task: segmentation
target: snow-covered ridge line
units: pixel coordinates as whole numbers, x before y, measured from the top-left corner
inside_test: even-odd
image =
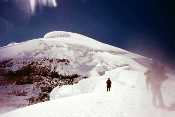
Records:
[[[16,56],[17,57],[20,53],[20,57],[22,54],[31,53],[35,53],[38,51],[46,51],[45,49],[53,50],[51,49],[56,48],[58,47],[56,46],[65,46],[63,47],[70,46],[66,44],[68,44],[78,46],[86,47],[95,50],[107,51],[116,54],[120,53],[124,54],[125,52],[125,55],[132,58],[134,57],[145,58],[145,57],[135,54],[119,48],[106,44],[103,43],[96,40],[80,34],[70,32],[60,31],[55,31],[48,33],[42,38],[30,40],[24,42],[12,44],[2,47],[0,47],[0,52],[1,56],[0,58],[12,58]]]
[[[53,100],[52,101],[48,101],[17,110],[1,115],[0,117],[29,117],[33,116],[42,117],[55,117],[59,116],[64,117],[135,117],[148,117],[152,116],[157,117],[174,117],[175,110],[173,107],[175,96],[174,90],[175,88],[175,84],[174,79],[168,79],[174,75],[166,77],[166,72],[163,66],[154,64],[151,60],[141,56],[95,40],[79,34],[61,31],[56,31],[46,34],[43,38],[31,40],[7,47],[3,49],[0,49],[0,59],[7,58],[13,58],[0,62],[5,64],[0,65],[0,69],[4,70],[4,77],[10,72],[5,72],[7,70],[11,70],[10,75],[17,74],[23,79],[27,79],[25,83],[20,81],[18,83],[25,85],[32,79],[33,81],[31,85],[38,86],[44,95],[46,90],[46,98],[38,98],[41,99]],[[158,92],[164,98],[165,108],[160,108],[153,104],[157,101],[152,102],[152,95],[157,97],[158,102],[161,100],[158,96]],[[112,82],[111,92],[106,92],[106,78],[110,78]],[[161,80],[162,86],[157,89],[157,93],[155,93],[154,84],[156,85],[158,80]],[[146,77],[155,79],[148,82],[152,88],[149,91],[147,87],[148,83]],[[153,75],[148,75],[147,71],[151,71]],[[154,78],[161,78],[163,75],[164,80]],[[29,99],[37,99],[36,97],[32,97]],[[13,71],[13,68],[19,68]],[[153,69],[149,67],[153,65]],[[25,75],[23,71],[27,71]],[[0,96],[0,102],[2,96]],[[37,102],[37,100],[32,102]]]
[[[44,39],[56,39],[60,40],[59,39],[64,42],[66,42],[72,44],[77,44],[90,47],[97,49],[97,47],[100,51],[101,50],[109,48],[107,49],[115,51],[120,51],[124,52],[129,53],[129,52],[123,49],[119,48],[116,47],[108,44],[103,43],[94,39],[81,34],[71,32],[61,31],[54,31],[50,32],[44,35]],[[100,48],[101,46],[103,48]],[[98,47],[99,45],[100,47]]]

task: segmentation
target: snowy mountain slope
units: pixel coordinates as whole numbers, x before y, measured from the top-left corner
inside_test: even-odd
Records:
[[[82,46],[85,50],[88,49],[94,51],[107,51],[112,53],[117,54],[129,55],[134,57],[138,56],[141,57],[141,56],[128,52],[119,48],[114,47],[97,41],[95,40],[79,34],[68,32],[58,31],[54,31],[56,32],[52,32],[45,35],[44,38],[36,39],[20,43],[12,44],[0,48],[1,58],[1,59],[13,57],[35,57],[33,56],[38,57],[42,56],[43,58],[44,54],[46,57],[60,57],[62,54],[59,53],[59,50],[53,53],[54,49],[67,49],[67,50],[71,49],[75,47],[75,49],[81,49],[82,51]],[[56,53],[56,52],[60,54],[59,55],[57,54]],[[56,54],[55,56],[51,54]]]
[[[163,84],[161,89],[164,100],[167,107],[163,108],[160,108],[153,106],[152,99],[152,95],[151,91],[147,90],[145,72],[150,68],[146,67],[151,64],[151,59],[111,46],[82,35],[74,33],[61,31],[55,31],[47,34],[42,38],[28,41],[16,44],[11,44],[0,48],[0,61],[5,61],[2,67],[16,72],[25,66],[34,62],[36,67],[47,68],[52,72],[56,72],[64,76],[66,74],[72,75],[76,74],[87,77],[86,79],[81,79],[77,84],[71,85],[58,86],[51,91],[50,96],[51,101],[49,101],[30,106],[7,113],[0,116],[5,117],[21,117],[25,116],[50,117],[60,116],[63,117],[84,117],[88,116],[97,117],[147,117],[151,116],[158,117],[171,117],[175,114],[173,106],[174,103],[175,93],[172,92],[175,88],[175,82],[172,74],[168,74],[169,78]],[[105,82],[108,77],[110,77],[112,81],[112,91],[107,93],[106,90]]]
[[[69,32],[59,31],[55,31],[47,34],[43,38],[35,39],[31,40],[20,43],[13,43],[6,46],[0,48],[0,92],[6,90],[7,93],[0,94],[2,97],[6,97],[8,98],[0,98],[0,104],[2,101],[3,105],[0,109],[1,112],[7,108],[5,105],[8,105],[8,107],[14,109],[22,106],[27,106],[28,104],[24,105],[24,101],[26,104],[26,100],[29,100],[33,95],[23,98],[17,97],[16,96],[20,94],[15,94],[9,95],[8,92],[12,92],[9,87],[19,87],[15,85],[24,85],[23,87],[29,84],[33,85],[33,87],[39,88],[35,90],[43,90],[49,93],[55,86],[59,85],[59,87],[66,84],[70,84],[70,79],[63,79],[71,76],[73,77],[77,76],[73,83],[75,83],[84,78],[88,78],[94,76],[99,76],[104,75],[106,71],[112,70],[119,67],[126,66],[130,67],[130,69],[135,69],[140,70],[143,66],[137,63],[136,59],[148,61],[148,59],[142,56],[134,54],[118,48],[102,43],[90,38],[83,35]],[[17,104],[19,101],[19,105],[15,105],[12,103],[8,97],[15,95],[16,99]],[[16,92],[26,92],[30,94],[36,92],[31,90],[31,92],[25,91],[25,87],[24,89],[19,90]],[[7,89],[2,88],[7,86]],[[7,102],[9,103],[3,103]]]
[[[102,67],[109,67],[105,69],[109,69],[112,67],[116,68],[114,67],[120,66],[122,62],[129,65],[130,64],[137,64],[133,59],[133,58],[142,59],[146,59],[146,58],[126,51],[97,41],[82,35],[69,32],[57,31],[56,32],[52,32],[45,35],[44,38],[32,40],[13,45],[6,46],[0,48],[0,60],[2,61],[10,59],[14,59],[12,60],[14,64],[10,67],[15,71],[22,67],[25,60],[30,62],[33,59],[44,58],[53,59],[68,59],[73,65],[73,67],[84,74],[85,73],[89,73],[91,69],[97,66],[98,68]],[[115,59],[112,59],[112,61],[107,61],[114,57],[119,61],[115,61]],[[103,66],[101,64],[103,61]],[[101,66],[98,65],[100,64]]]
[[[152,116],[157,117],[174,117],[175,112],[169,110],[157,108],[154,107],[151,102],[151,96],[147,90],[144,82],[144,76],[143,72],[141,72],[130,70],[125,69],[127,68],[121,69],[119,68],[108,72],[103,76],[97,78],[93,77],[90,79],[83,80],[78,84],[71,86],[65,86],[60,89],[56,89],[52,92],[51,97],[55,100],[34,105],[14,111],[1,115],[1,117],[28,117],[32,116],[43,117],[53,117],[57,116],[66,117],[90,117],[88,116],[95,117],[148,117]],[[112,88],[112,92],[106,92],[105,85],[106,78],[110,76],[113,82]],[[167,80],[168,84],[172,81]],[[62,96],[71,96],[66,98]],[[170,88],[175,88],[174,86]],[[89,92],[85,94],[82,93]]]

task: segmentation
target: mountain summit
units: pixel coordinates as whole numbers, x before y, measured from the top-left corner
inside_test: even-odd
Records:
[[[2,80],[0,83],[6,81],[0,89],[1,97],[7,97],[11,94],[16,98],[11,99],[1,107],[9,110],[13,110],[3,106],[8,104],[8,107],[15,109],[20,106],[17,104],[30,105],[24,108],[20,108],[11,112],[0,115],[0,117],[31,117],[29,116],[46,117],[58,116],[65,117],[90,117],[88,116],[97,117],[147,117],[151,116],[158,117],[171,117],[175,114],[173,106],[175,94],[173,90],[175,85],[173,77],[174,75],[167,70],[152,65],[153,61],[150,59],[124,50],[95,40],[80,34],[70,32],[58,31],[54,31],[46,34],[43,38],[35,39],[20,43],[11,44],[0,48],[0,67],[1,71],[0,76]],[[160,73],[167,76],[167,77],[162,83],[159,89],[154,90],[154,85],[158,83],[150,80],[152,89],[147,88],[147,77],[149,76],[148,71],[153,72],[156,79]],[[111,92],[106,92],[106,80],[111,77],[112,85]],[[165,106],[161,108],[153,104],[160,100],[160,95],[162,95]],[[11,92],[12,89],[9,87],[13,87],[14,92],[10,93],[4,93],[7,92]],[[161,72],[155,74],[154,71],[159,71],[159,68]],[[17,90],[22,88],[22,91]],[[17,102],[14,104],[14,99]],[[4,98],[0,100],[5,100]]]

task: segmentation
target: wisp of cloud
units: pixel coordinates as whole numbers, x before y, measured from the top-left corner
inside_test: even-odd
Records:
[[[36,10],[37,7],[46,7],[44,6],[51,7],[57,7],[57,0],[15,0],[15,2],[22,10],[30,15],[34,14]]]

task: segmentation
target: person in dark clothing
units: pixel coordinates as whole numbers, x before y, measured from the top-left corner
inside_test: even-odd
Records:
[[[106,80],[107,88],[107,92],[110,91],[111,85],[112,83],[109,77],[107,81]]]

